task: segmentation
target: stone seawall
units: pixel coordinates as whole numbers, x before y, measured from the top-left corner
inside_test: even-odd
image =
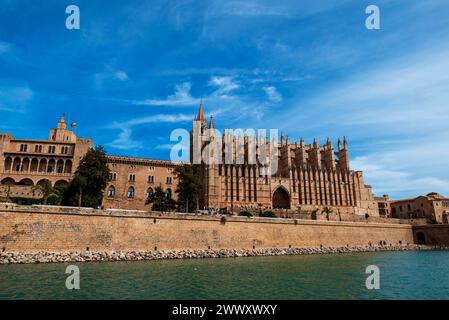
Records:
[[[65,263],[88,262],[136,261],[156,260],[171,259],[194,259],[217,258],[229,258],[242,257],[265,256],[296,255],[325,254],[346,253],[375,252],[398,251],[423,250],[448,249],[443,247],[438,248],[429,246],[409,245],[391,245],[389,246],[338,247],[281,248],[246,249],[194,250],[171,250],[163,251],[157,250],[143,251],[93,252],[89,251],[81,252],[45,252],[23,253],[8,253],[4,252],[0,253],[0,264],[20,264],[43,263]]]
[[[87,209],[34,206],[24,206],[0,204],[0,251],[9,252],[83,252],[157,250],[181,250],[262,249],[266,248],[342,247],[375,246],[381,243],[387,245],[414,244],[412,225],[370,223],[336,222],[286,219],[194,216],[188,215],[160,215],[156,213],[116,210],[112,211]]]
[[[437,246],[449,246],[449,224],[441,224],[439,225],[422,225],[413,227],[414,239],[414,243],[424,243],[428,245]]]

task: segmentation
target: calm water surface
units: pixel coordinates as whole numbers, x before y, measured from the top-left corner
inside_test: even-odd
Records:
[[[449,299],[449,251],[429,251],[427,252],[398,252],[295,256],[263,257],[193,260],[183,260],[78,264],[81,275],[81,289],[70,291],[65,288],[65,269],[68,264],[0,265],[0,299]],[[378,265],[381,273],[381,290],[368,291],[365,286],[366,275],[365,268],[371,264]]]

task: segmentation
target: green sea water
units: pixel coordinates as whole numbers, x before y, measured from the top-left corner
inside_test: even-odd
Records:
[[[418,251],[414,252],[396,252],[293,256],[261,257],[218,259],[99,263],[76,263],[80,270],[80,290],[67,290],[65,286],[67,264],[7,265],[0,265],[0,299],[237,299],[412,299],[449,299],[449,251]],[[368,265],[378,265],[380,272],[380,290],[368,290],[365,285],[366,277],[365,270]]]

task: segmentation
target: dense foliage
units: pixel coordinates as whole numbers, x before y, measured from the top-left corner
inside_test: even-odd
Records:
[[[261,217],[274,218],[276,218],[277,217],[275,213],[271,211],[266,211],[261,213],[260,214],[259,216]]]
[[[160,186],[155,189],[155,192],[151,194],[147,200],[147,203],[151,203],[152,205],[152,210],[155,211],[167,212],[175,210],[176,206],[176,203],[174,199],[172,199],[172,193],[167,191],[165,193]]]
[[[199,174],[199,170],[198,166],[194,165],[180,165],[175,168],[174,172],[178,180],[178,185],[176,191],[178,198],[178,210],[186,212],[196,212],[199,207],[199,194],[202,186]]]
[[[74,176],[63,195],[62,204],[70,206],[78,206],[91,207],[95,208],[101,205],[104,191],[109,180],[109,174],[110,172],[107,163],[107,159],[105,151],[102,146],[98,146],[93,149],[90,149],[82,159],[76,171]]]

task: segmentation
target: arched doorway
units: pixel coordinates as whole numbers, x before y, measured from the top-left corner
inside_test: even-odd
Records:
[[[43,185],[47,183],[50,183],[51,186],[51,182],[47,179],[42,179],[40,180],[35,184],[38,185]]]
[[[17,183],[17,185],[26,186],[34,186],[34,182],[30,179],[28,178],[24,178],[26,179],[23,179]]]
[[[426,238],[424,232],[418,232],[416,233],[417,243],[420,244],[426,244]]]
[[[1,180],[1,185],[7,185],[12,186],[16,184],[14,183],[16,183],[14,179],[7,177],[9,178],[3,178],[5,179]]]
[[[273,209],[290,209],[290,198],[288,192],[282,187],[278,187],[273,194],[272,205]]]
[[[65,180],[59,180],[53,185],[56,187],[62,188],[66,188],[69,184],[69,182]]]
[[[5,171],[10,171],[11,169],[12,163],[12,159],[11,157],[7,157],[5,160]]]

